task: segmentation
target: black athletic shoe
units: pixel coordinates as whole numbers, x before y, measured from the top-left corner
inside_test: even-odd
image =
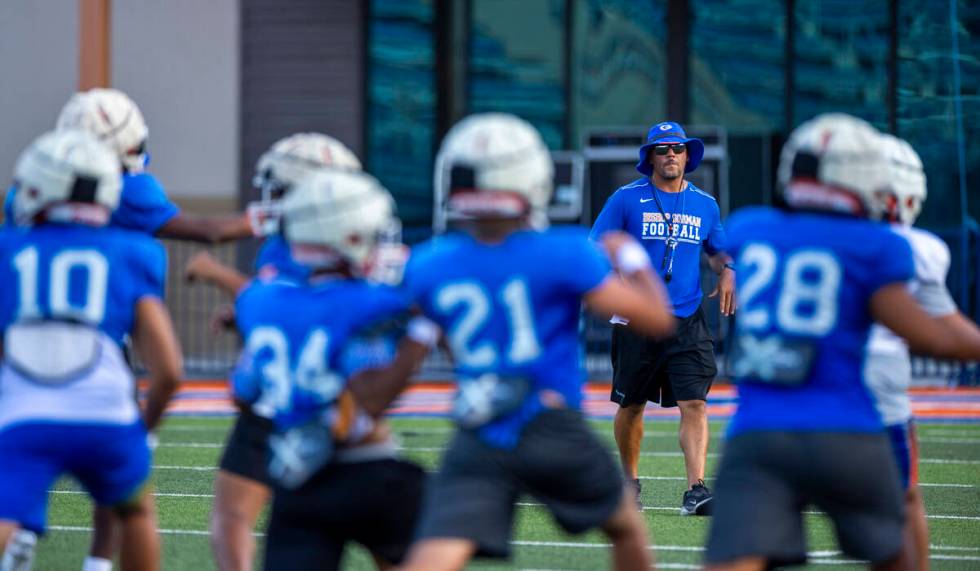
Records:
[[[684,492],[682,504],[680,511],[681,516],[696,515],[702,516],[711,514],[713,496],[710,491],[704,484],[704,480],[699,480],[697,484],[693,485],[690,490]]]
[[[642,487],[639,479],[627,479],[626,482],[626,487],[635,494],[637,508],[642,511],[643,507],[641,496],[641,491]]]

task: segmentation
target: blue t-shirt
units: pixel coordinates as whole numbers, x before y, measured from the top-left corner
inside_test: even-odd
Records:
[[[391,360],[400,334],[390,331],[370,335],[369,340],[354,347],[351,341],[383,322],[403,317],[408,311],[409,303],[404,291],[355,279],[341,279],[318,284],[278,279],[256,279],[238,295],[236,304],[237,325],[245,341],[245,349],[231,380],[235,397],[251,405],[256,413],[273,419],[279,428],[286,429],[310,420],[332,404],[344,387],[349,376],[364,366],[377,366]]]
[[[668,222],[676,221],[672,228],[677,242],[672,268],[671,280],[666,285],[676,316],[683,318],[692,315],[700,305],[702,297],[700,274],[700,258],[702,246],[707,255],[713,255],[725,249],[725,234],[720,219],[720,212],[715,199],[689,182],[680,193],[667,193],[655,188],[647,178],[642,178],[620,188],[610,196],[594,224],[590,236],[597,241],[603,233],[612,230],[625,231],[637,239],[646,250],[655,269],[662,278],[667,272],[665,257]]]
[[[730,358],[733,378],[738,382],[739,407],[729,427],[729,436],[758,430],[783,431],[878,432],[883,428],[872,397],[862,378],[867,342],[873,322],[869,306],[872,295],[884,285],[910,280],[915,273],[909,244],[885,224],[860,219],[757,207],[742,209],[728,220],[728,249],[736,260],[739,310]]]
[[[424,313],[440,325],[449,340],[460,384],[470,382],[488,373],[502,378],[513,377],[530,381],[531,392],[517,410],[481,427],[477,434],[491,446],[507,448],[515,446],[522,428],[543,409],[537,391],[548,389],[559,393],[570,408],[580,408],[582,384],[585,378],[578,329],[582,296],[597,287],[610,275],[611,269],[606,257],[580,227],[558,227],[543,232],[523,231],[513,233],[501,243],[493,245],[484,244],[463,233],[454,233],[433,239],[414,248],[406,269],[404,285]]]
[[[79,321],[95,326],[121,345],[125,336],[133,329],[135,304],[144,297],[163,298],[166,255],[162,245],[145,235],[116,228],[101,228],[64,224],[44,224],[34,227],[7,227],[0,229],[0,269],[0,329],[5,329],[19,319],[55,319]]]
[[[165,191],[155,177],[148,173],[130,174],[122,174],[123,185],[118,208],[111,214],[110,225],[153,235],[164,225],[179,214],[179,209],[166,195]],[[4,203],[4,211],[6,223],[13,226],[13,202],[17,187],[11,186],[7,191]]]
[[[306,280],[310,274],[310,268],[293,260],[288,242],[280,235],[270,236],[264,241],[257,254],[255,264],[256,274],[266,277],[280,276],[287,279]]]

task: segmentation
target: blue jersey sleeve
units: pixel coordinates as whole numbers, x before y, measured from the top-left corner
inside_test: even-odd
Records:
[[[622,192],[617,191],[609,197],[598,216],[590,232],[590,238],[596,242],[606,232],[612,230],[624,230],[626,226],[625,214],[623,210]]]
[[[887,285],[898,282],[906,282],[914,278],[915,274],[914,259],[911,248],[905,238],[895,232],[885,231],[880,233],[880,240],[877,248],[869,249],[868,267],[875,270],[867,273],[869,290],[872,293]]]
[[[726,249],[726,236],[724,228],[721,222],[720,212],[716,202],[712,202],[713,210],[713,221],[707,236],[703,242],[704,250],[710,257]]]
[[[560,254],[553,271],[559,272],[559,281],[574,294],[580,296],[599,286],[610,274],[612,270],[609,260],[598,244],[582,235],[566,241],[554,248]]]
[[[164,225],[179,214],[179,209],[166,195],[165,191],[155,177],[147,173],[142,173],[135,175],[124,175],[122,192],[118,208],[113,213],[110,223],[115,226],[153,235]]]
[[[132,273],[132,284],[137,300],[146,297],[164,298],[167,266],[167,258],[165,249],[160,243],[154,240],[140,236],[140,244],[133,250],[133,256],[129,263],[128,267]]]

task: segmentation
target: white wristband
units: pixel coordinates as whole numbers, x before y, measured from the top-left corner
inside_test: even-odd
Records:
[[[409,339],[432,348],[437,344],[440,336],[440,329],[437,324],[425,317],[421,316],[415,316],[408,323],[406,335]]]
[[[620,271],[627,273],[631,273],[651,267],[651,262],[645,250],[638,244],[634,242],[627,242],[620,247],[617,252],[617,264]]]
[[[148,432],[146,439],[147,445],[151,452],[156,450],[159,445],[159,438],[157,434],[153,432]]]

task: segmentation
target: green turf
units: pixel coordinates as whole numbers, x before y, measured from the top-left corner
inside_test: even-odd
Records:
[[[157,468],[154,478],[163,541],[164,569],[185,570],[214,569],[205,532],[212,499],[213,471],[231,421],[223,418],[176,417],[167,420],[155,458]],[[933,569],[941,570],[980,569],[980,463],[936,463],[929,460],[980,461],[980,425],[920,424],[921,456],[921,479],[924,484],[965,484],[971,487],[927,486],[922,487],[930,518]],[[609,560],[604,538],[595,532],[573,537],[560,531],[540,505],[518,507],[514,531],[514,558],[509,562],[485,562],[472,564],[473,569],[519,569],[586,570],[608,569]],[[650,479],[643,482],[644,515],[662,568],[694,568],[699,564],[709,519],[679,517],[677,510],[685,484],[681,479]],[[41,541],[35,566],[37,570],[79,569],[90,539],[91,509],[87,498],[72,481],[60,481],[49,505],[49,525],[57,527]],[[676,421],[648,422],[640,475],[661,478],[679,478],[685,474],[676,439]],[[440,419],[394,419],[393,423],[409,458],[433,470],[450,434],[450,424]],[[811,551],[836,551],[829,523],[820,515],[810,515],[807,522]],[[345,558],[345,570],[374,569],[365,551],[352,547]],[[864,568],[854,564],[840,564],[840,555],[820,555],[810,569],[851,569]],[[593,428],[612,447],[611,424],[607,421],[593,421]],[[712,423],[711,452],[717,452],[723,423]],[[710,457],[707,472],[713,473],[718,458]],[[258,530],[265,526],[264,516]]]

